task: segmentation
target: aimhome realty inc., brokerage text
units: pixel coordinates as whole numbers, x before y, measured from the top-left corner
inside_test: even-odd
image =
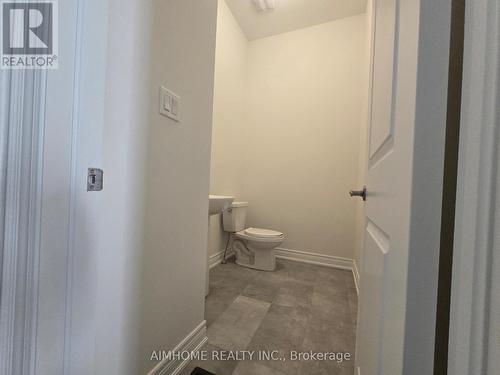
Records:
[[[204,350],[196,351],[173,351],[153,350],[149,359],[152,361],[176,360],[189,361],[207,361],[211,360],[216,361],[251,361],[251,360],[266,361],[334,361],[338,363],[342,363],[346,361],[350,361],[352,357],[351,353],[341,352],[288,351],[288,353],[284,353],[278,350],[260,351],[250,351],[246,350],[238,351],[227,351],[223,350],[217,351],[208,351]]]

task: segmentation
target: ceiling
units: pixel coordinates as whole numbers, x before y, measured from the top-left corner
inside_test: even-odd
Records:
[[[366,4],[366,0],[275,0],[276,5],[275,9],[271,11],[259,12],[255,6],[252,0],[225,0],[228,6],[249,40],[265,37],[290,31],[354,15],[365,12]]]

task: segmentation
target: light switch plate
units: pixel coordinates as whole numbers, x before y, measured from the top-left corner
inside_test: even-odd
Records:
[[[159,113],[178,122],[180,121],[180,97],[171,91],[162,86],[160,87],[159,102]]]

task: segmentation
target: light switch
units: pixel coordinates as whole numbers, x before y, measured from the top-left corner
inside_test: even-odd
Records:
[[[178,116],[178,99],[174,97],[172,97],[171,100],[171,111],[172,115],[177,116]]]
[[[171,112],[171,96],[167,94],[163,96],[163,102],[164,110],[168,112]]]
[[[160,88],[159,109],[159,113],[178,122],[180,121],[179,114],[180,116],[180,97],[174,93],[162,86]]]

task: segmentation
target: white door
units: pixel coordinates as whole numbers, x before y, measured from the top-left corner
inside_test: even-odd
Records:
[[[373,0],[371,95],[369,117],[369,138],[366,182],[367,192],[364,248],[361,261],[359,316],[356,359],[359,375],[432,374],[439,237],[445,130],[449,40],[450,2],[425,0]]]
[[[99,193],[87,191],[87,167],[99,167],[101,151],[102,106],[104,91],[105,52],[106,34],[101,32],[105,24],[106,13],[101,11],[103,0],[66,0],[58,2],[58,69],[45,71],[19,70],[2,72],[2,107],[10,114],[2,118],[2,127],[7,129],[8,138],[5,142],[8,156],[5,193],[6,237],[1,261],[0,374],[93,374],[95,336],[95,306],[97,283],[96,231],[101,203]]]

